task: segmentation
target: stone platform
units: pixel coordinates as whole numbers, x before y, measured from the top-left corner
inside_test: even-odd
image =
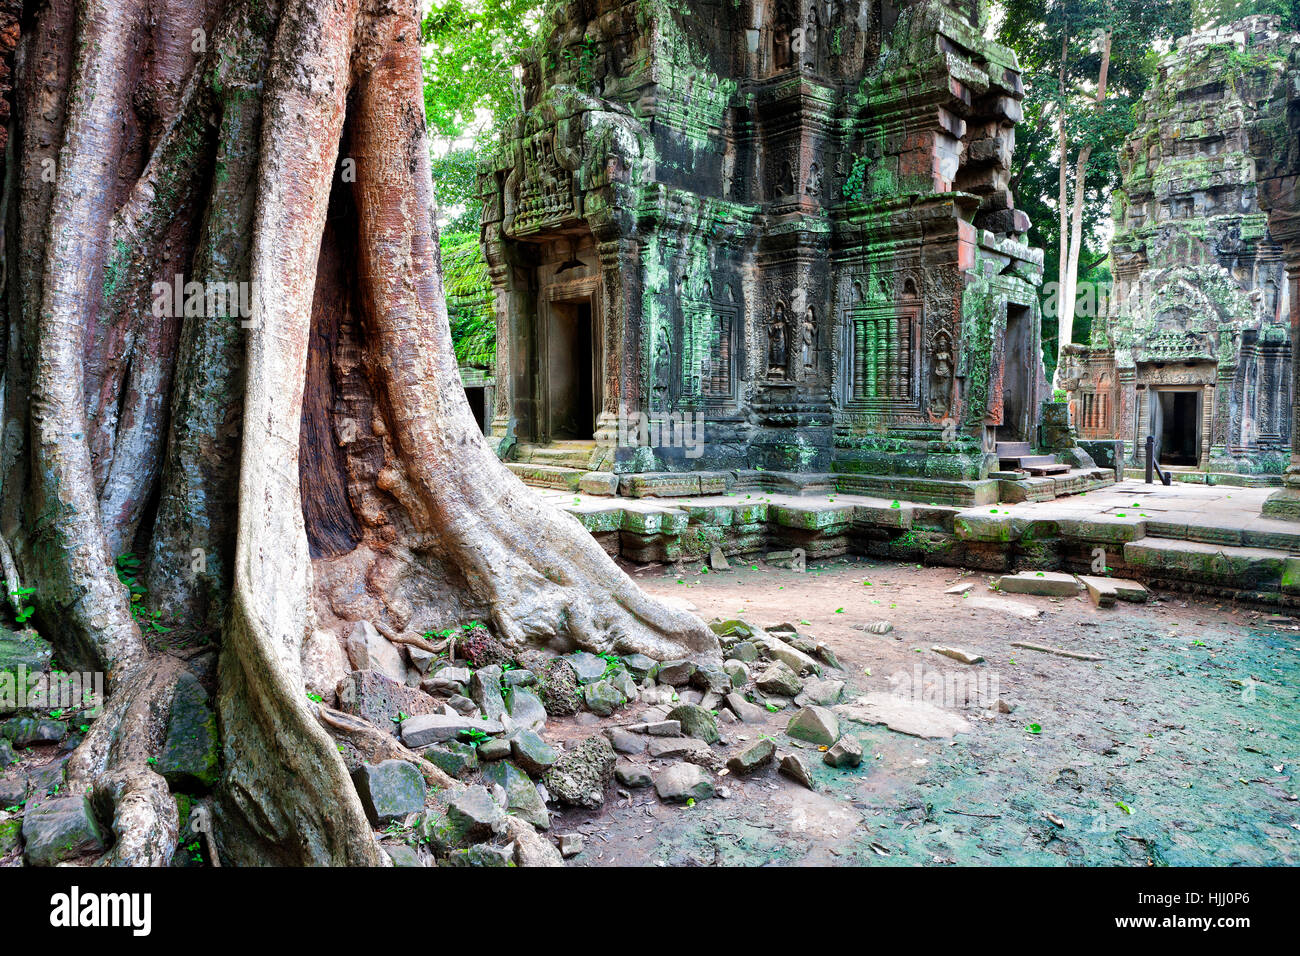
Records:
[[[742,492],[661,500],[601,497],[543,491],[548,500],[576,517],[609,553],[639,563],[707,559],[715,545],[727,556],[757,560],[770,553],[801,549],[808,560],[851,554],[915,563],[965,567],[988,571],[1049,570],[1132,578],[1159,589],[1193,592],[1279,606],[1300,606],[1300,525],[1259,516],[1268,489],[1176,484],[1170,487],[1126,480],[1117,485],[1056,500],[962,506],[835,492],[817,495]]]

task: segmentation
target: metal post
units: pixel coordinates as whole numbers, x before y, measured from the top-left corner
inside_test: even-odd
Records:
[[[1154,444],[1154,436],[1149,434],[1146,438],[1145,443],[1146,447],[1145,466],[1145,483],[1149,484],[1153,484]]]

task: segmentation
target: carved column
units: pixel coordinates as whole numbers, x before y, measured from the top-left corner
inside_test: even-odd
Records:
[[[1300,521],[1300,428],[1296,427],[1300,419],[1300,371],[1300,348],[1295,347],[1300,340],[1300,236],[1285,245],[1286,271],[1289,294],[1288,301],[1290,314],[1292,370],[1291,461],[1283,476],[1284,487],[1271,495],[1265,503],[1262,512],[1264,517]]]
[[[622,238],[596,243],[600,264],[602,307],[604,330],[604,366],[601,386],[602,406],[596,421],[595,439],[600,446],[618,447],[620,405],[630,414],[648,410],[648,401],[640,393],[639,357],[642,351],[635,317],[639,314],[638,297],[640,293],[638,244],[635,239]]]

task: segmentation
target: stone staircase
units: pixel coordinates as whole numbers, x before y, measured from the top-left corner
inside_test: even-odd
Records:
[[[528,485],[567,492],[577,492],[582,475],[591,470],[599,454],[594,440],[561,440],[545,445],[521,443],[515,446],[512,460],[505,463],[508,468]]]
[[[1043,476],[1066,473],[1071,469],[1068,465],[1057,462],[1053,455],[1036,455],[1028,442],[997,442],[996,452],[1000,461],[1000,467],[1008,471],[1024,471],[1035,476]]]

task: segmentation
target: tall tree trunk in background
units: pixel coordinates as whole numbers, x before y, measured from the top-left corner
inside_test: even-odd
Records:
[[[1068,23],[1063,29],[1062,45],[1058,76],[1058,94],[1059,98],[1058,125],[1058,289],[1057,305],[1058,311],[1057,368],[1059,369],[1060,348],[1067,340],[1061,336],[1066,286],[1067,269],[1069,258],[1069,238],[1068,147],[1067,121],[1069,112],[1067,108],[1067,70],[1069,47]],[[1059,381],[1059,375],[1054,375],[1054,380]]]
[[[1062,232],[1062,257],[1067,259],[1061,282],[1058,352],[1072,341],[1078,278],[1078,268],[1082,244],[1083,222],[1087,172],[1092,152],[1092,146],[1086,144],[1081,148],[1075,164],[1072,204],[1069,211],[1069,238]],[[1104,112],[1114,28],[1108,26],[1102,40],[1102,53],[1094,109],[1098,117]],[[1062,150],[1062,169],[1064,177],[1065,154]],[[1058,384],[1060,363],[1058,358],[1056,380]],[[1064,199],[1064,178],[1061,198]]]
[[[69,788],[90,793],[112,822],[111,863],[167,864],[177,841],[177,804],[150,762],[159,751],[170,700],[189,660],[211,640],[219,651],[217,702],[224,766],[215,799],[216,838],[225,862],[375,864],[381,856],[339,753],[336,737],[400,752],[395,740],[306,699],[303,657],[309,642],[342,640],[355,620],[373,620],[401,637],[481,618],[510,649],[539,644],[663,657],[716,655],[717,640],[698,618],[653,602],[629,581],[574,519],[545,505],[505,470],[482,440],[460,386],[443,299],[424,124],[416,0],[33,0],[14,57],[15,101],[4,173],[4,422],[0,474],[0,536],[8,585],[34,587],[35,624],[56,641],[64,665],[108,672],[109,704],[69,763]],[[141,556],[147,607],[134,607],[114,565],[126,550]],[[428,765],[425,774],[443,787],[457,785]],[[156,612],[170,632],[140,627]]]

